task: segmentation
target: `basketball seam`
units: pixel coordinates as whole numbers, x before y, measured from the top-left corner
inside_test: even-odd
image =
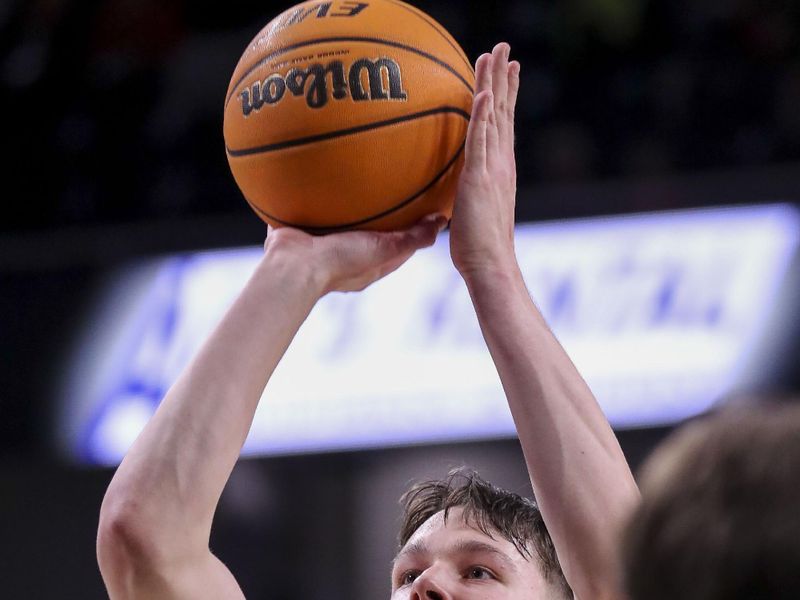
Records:
[[[335,37],[311,39],[276,50],[262,58],[250,67],[246,71],[236,82],[226,100],[225,105],[226,109],[238,88],[249,75],[265,63],[284,53],[306,46],[319,43],[342,42],[352,41],[357,42],[367,42],[385,45],[401,49],[415,53],[435,63],[449,71],[465,85],[471,94],[474,94],[474,88],[452,66],[438,58],[415,47],[384,39],[367,37],[354,36],[352,37]]]
[[[426,14],[412,6],[397,0],[387,0],[391,3],[413,14],[425,22],[435,30],[456,52],[470,71],[472,71],[473,67],[470,63],[463,50],[438,26],[436,22],[429,18]]]
[[[240,149],[231,149],[226,146],[226,153],[232,157],[240,157],[266,153],[337,138],[356,134],[438,114],[457,114],[469,122],[470,114],[456,107],[446,106],[388,119],[340,130],[313,135],[256,147]]]
[[[308,226],[284,221],[273,216],[251,202],[245,196],[245,199],[252,209],[270,219],[282,225],[301,229],[309,233],[321,234],[341,231],[362,225],[377,220],[405,207],[417,199],[434,186],[452,167],[456,162],[464,150],[465,146],[465,141],[439,173],[427,184],[415,194],[392,207],[375,215],[349,223],[331,226]]]

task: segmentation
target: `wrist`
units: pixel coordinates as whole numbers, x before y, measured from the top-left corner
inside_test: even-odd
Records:
[[[483,327],[489,322],[493,327],[506,322],[511,315],[528,314],[534,316],[536,322],[548,330],[548,327],[530,295],[518,264],[514,262],[513,264],[502,267],[471,272],[463,275],[473,306]]]
[[[515,261],[511,263],[505,263],[461,273],[475,309],[480,312],[489,306],[502,305],[506,306],[516,298],[521,297],[530,298],[527,288],[518,265]]]
[[[504,261],[488,262],[467,268],[458,269],[469,291],[484,289],[510,288],[520,284],[524,285],[521,272],[517,262],[514,258]]]
[[[294,297],[314,303],[327,293],[327,279],[315,263],[311,254],[303,252],[299,248],[281,244],[267,244],[264,255],[257,268],[257,276],[261,275],[270,281],[277,284],[288,293]]]

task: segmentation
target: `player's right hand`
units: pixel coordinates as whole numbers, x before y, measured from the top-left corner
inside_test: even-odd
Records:
[[[318,236],[314,236],[293,228],[270,229],[265,244],[265,254],[281,255],[282,260],[295,261],[302,273],[309,267],[312,279],[320,297],[332,291],[360,291],[400,267],[419,249],[430,246],[434,243],[437,235],[447,224],[447,218],[433,213],[406,230],[386,232],[364,231],[351,231]]]

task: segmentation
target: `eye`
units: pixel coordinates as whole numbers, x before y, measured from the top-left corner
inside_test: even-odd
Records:
[[[468,579],[475,579],[479,580],[496,579],[496,576],[488,569],[484,567],[480,566],[472,566],[467,570],[466,575]]]
[[[398,584],[401,586],[411,585],[419,576],[420,572],[416,570],[408,570],[401,574],[398,580]]]

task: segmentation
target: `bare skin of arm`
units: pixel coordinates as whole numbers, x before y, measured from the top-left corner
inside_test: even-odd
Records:
[[[519,83],[519,62],[509,62],[509,45],[500,43],[493,52],[479,57],[476,68],[477,87],[466,151],[466,161],[451,227],[451,256],[468,287],[483,333],[503,385],[522,446],[531,481],[564,572],[578,600],[598,600],[620,597],[615,548],[622,522],[639,500],[638,490],[615,435],[594,396],[546,324],[526,289],[514,252],[514,209],[516,190],[516,172],[514,152],[514,111]]]
[[[318,299],[331,291],[356,291],[396,269],[418,249],[432,244],[445,221],[442,217],[426,219],[407,231],[386,233],[354,232],[315,238],[296,230],[282,229],[271,232],[265,245],[265,253],[252,278],[193,361],[170,390],[156,412],[119,467],[107,491],[101,509],[97,547],[99,565],[111,599],[215,599],[244,598],[240,588],[227,568],[210,552],[208,544],[214,511],[250,428],[263,388],[294,336]]]

